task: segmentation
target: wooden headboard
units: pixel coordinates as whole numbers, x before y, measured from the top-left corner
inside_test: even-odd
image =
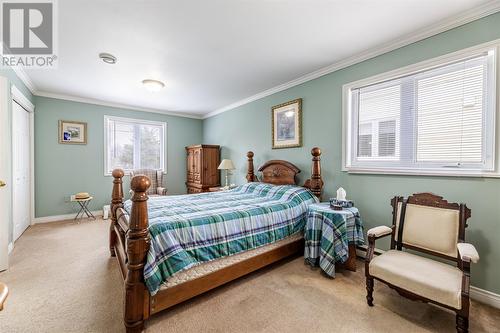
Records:
[[[296,179],[296,175],[301,172],[300,169],[293,164],[289,162],[282,160],[270,160],[263,165],[257,170],[262,173],[261,182],[268,183],[276,185],[297,185]]]
[[[298,185],[296,177],[301,171],[296,165],[284,160],[271,160],[263,164],[258,170],[262,175],[260,181],[254,173],[253,157],[254,153],[250,150],[247,154],[248,162],[248,169],[246,178],[248,182],[254,182],[259,181],[276,185]],[[320,160],[321,150],[316,147],[311,150],[312,158],[311,178],[306,180],[303,186],[309,189],[319,198],[321,197],[323,182],[321,176],[321,169]]]

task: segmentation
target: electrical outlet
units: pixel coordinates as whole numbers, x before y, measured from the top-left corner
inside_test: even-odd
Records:
[[[64,198],[64,202],[68,203],[69,202],[74,201],[75,196],[73,195],[69,195],[71,196],[65,196]]]

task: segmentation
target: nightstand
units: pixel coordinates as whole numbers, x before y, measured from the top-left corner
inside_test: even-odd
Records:
[[[363,225],[358,210],[354,207],[341,210],[333,210],[328,203],[311,204],[308,208],[306,227],[304,236],[305,240],[305,248],[304,257],[306,262],[313,266],[319,266],[329,277],[335,277],[335,266],[340,263],[345,269],[356,271],[356,246],[364,245]]]

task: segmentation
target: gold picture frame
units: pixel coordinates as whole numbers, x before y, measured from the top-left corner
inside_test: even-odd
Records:
[[[76,144],[83,145],[87,144],[87,123],[83,122],[62,120],[59,120],[59,144]]]
[[[272,121],[272,149],[302,147],[302,97],[288,102],[273,106],[271,111]]]

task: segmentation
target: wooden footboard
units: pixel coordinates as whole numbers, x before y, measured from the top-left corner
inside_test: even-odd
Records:
[[[148,229],[147,190],[150,186],[150,180],[146,176],[140,175],[133,177],[131,181],[131,188],[133,192],[130,216],[123,209],[123,170],[115,169],[112,174],[114,178],[111,205],[111,220],[109,241],[111,256],[117,257],[125,284],[125,303],[124,320],[127,332],[141,332],[144,327],[144,322],[150,315],[242,276],[284,258],[303,252],[303,241],[297,241],[275,249],[271,252],[256,256],[229,267],[225,268],[176,287],[162,291],[151,297],[144,283],[143,272],[150,243],[150,238]],[[289,162],[277,160],[273,160],[263,165],[259,171],[263,172],[264,176],[262,181],[277,184],[284,181],[286,184],[295,183],[295,176],[300,170]],[[313,148],[311,152],[312,156],[312,175],[303,186],[309,188],[316,196],[321,197],[323,183],[321,177],[320,158],[321,152],[319,148]],[[248,152],[248,168],[247,181],[257,181],[253,167],[253,153]]]
[[[123,208],[123,199],[122,180],[124,172],[118,169],[113,171],[113,186],[111,210],[110,251],[112,256],[116,256],[118,260],[125,283],[125,309],[124,320],[127,332],[142,332],[144,325],[144,321],[149,315],[149,309],[150,297],[144,283],[143,271],[150,242],[148,227],[147,196],[146,192],[150,185],[149,178],[141,175],[133,177],[131,181],[131,188],[133,192],[131,213],[129,218]]]

